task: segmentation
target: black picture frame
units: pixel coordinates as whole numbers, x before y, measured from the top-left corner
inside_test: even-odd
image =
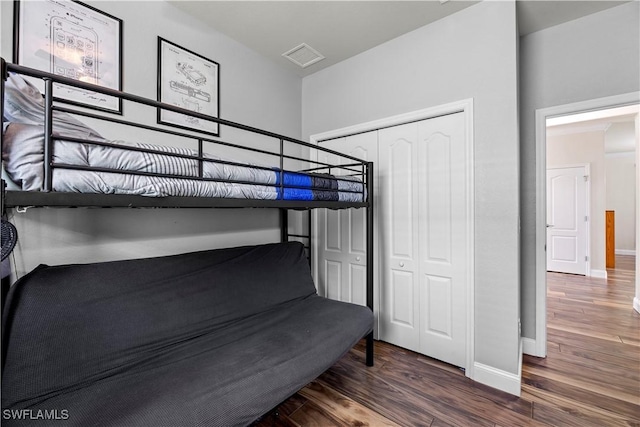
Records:
[[[76,0],[66,0],[26,1],[14,0],[14,63],[90,83],[122,91],[123,51],[122,47],[123,21],[118,18]],[[59,84],[54,85],[54,94],[57,101],[117,114],[122,114],[122,99]],[[32,81],[43,93],[43,86],[41,80]]]
[[[220,65],[216,62],[158,36],[158,60],[157,97],[158,101],[214,117],[219,118],[220,102]],[[220,125],[216,122],[202,119],[158,108],[157,115],[157,122],[163,124],[190,130],[196,130],[203,133],[215,136],[220,136]]]

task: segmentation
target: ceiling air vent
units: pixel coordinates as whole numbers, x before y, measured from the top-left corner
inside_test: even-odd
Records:
[[[299,66],[305,68],[325,58],[325,57],[315,50],[303,42],[302,44],[284,53],[283,56]]]

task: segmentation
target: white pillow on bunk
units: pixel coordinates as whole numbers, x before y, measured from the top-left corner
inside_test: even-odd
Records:
[[[12,122],[5,130],[2,150],[3,168],[10,179],[24,191],[40,191],[43,187],[44,169],[43,165],[44,153],[44,128],[40,125],[18,123]],[[60,163],[87,166],[88,162],[87,145],[64,141],[55,141],[54,161]]]
[[[43,181],[44,111],[44,99],[37,88],[18,74],[10,73],[5,84],[3,122],[4,141],[2,153],[3,169],[11,180],[25,191],[37,191],[42,189]],[[78,138],[98,140],[103,140],[99,133],[67,113],[54,110],[53,115],[54,133]],[[82,144],[64,143],[57,140],[56,145],[61,144],[70,145],[71,149],[67,151],[57,150],[60,154],[65,153],[64,158],[55,159],[59,162],[82,165],[87,163],[86,147]]]
[[[38,89],[32,84],[19,75],[14,73],[10,73],[5,85],[3,121],[31,125],[36,125],[43,126],[44,122],[44,101],[42,96]],[[53,123],[54,133],[80,138],[101,137],[99,133],[67,113],[58,111],[53,111]]]

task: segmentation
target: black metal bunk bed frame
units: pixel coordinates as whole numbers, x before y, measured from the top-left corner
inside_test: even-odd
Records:
[[[280,213],[281,242],[287,242],[290,237],[307,239],[310,261],[312,232],[310,210],[318,208],[340,209],[355,208],[366,208],[366,306],[373,311],[373,235],[373,163],[300,140],[242,124],[206,115],[142,97],[10,63],[0,58],[1,73],[0,98],[0,112],[4,118],[5,83],[10,72],[44,80],[44,187],[42,191],[6,191],[6,183],[2,180],[2,205],[0,209],[3,216],[7,208],[34,207],[111,207],[144,208],[278,208]],[[319,166],[298,172],[310,172],[338,170],[346,170],[362,177],[363,185],[362,202],[353,202],[309,200],[281,200],[196,197],[152,197],[135,195],[57,192],[52,189],[53,168],[149,175],[171,178],[186,179],[182,176],[116,170],[107,170],[89,167],[55,164],[53,155],[54,139],[122,148],[195,160],[199,162],[199,175],[188,179],[245,184],[256,184],[234,180],[203,178],[203,162],[225,163],[235,165],[243,164],[205,158],[203,143],[212,143],[267,155],[278,156],[279,160],[280,183],[275,185],[283,195],[285,186],[283,177],[285,159],[311,163]],[[220,126],[226,126],[279,140],[279,153],[235,144],[202,136],[196,130],[191,134],[88,112],[54,104],[54,87],[56,83],[115,97],[138,104],[192,116],[199,119],[217,122]],[[53,129],[53,111],[59,111],[71,114],[186,138],[196,139],[198,144],[197,157],[143,148],[125,147],[108,143],[56,136]],[[350,164],[333,165],[315,160],[305,159],[285,154],[285,143],[320,151],[354,161]],[[309,210],[308,234],[294,234],[289,232],[288,210]],[[373,366],[373,331],[366,336],[366,366]],[[4,131],[0,135],[0,145],[4,146]],[[69,101],[63,101],[67,104],[83,106]]]

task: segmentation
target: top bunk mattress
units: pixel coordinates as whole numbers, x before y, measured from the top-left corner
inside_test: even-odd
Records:
[[[281,200],[366,202],[366,192],[362,181],[358,177],[288,171],[277,168],[240,162],[207,154],[200,156],[197,151],[184,148],[108,139],[67,113],[53,110],[54,143],[52,153],[52,192],[135,195],[154,197],[195,197]],[[2,153],[5,171],[10,179],[23,191],[41,191],[45,188],[44,145],[44,102],[38,89],[18,75],[11,73],[5,84],[5,98],[3,120],[4,135]]]

